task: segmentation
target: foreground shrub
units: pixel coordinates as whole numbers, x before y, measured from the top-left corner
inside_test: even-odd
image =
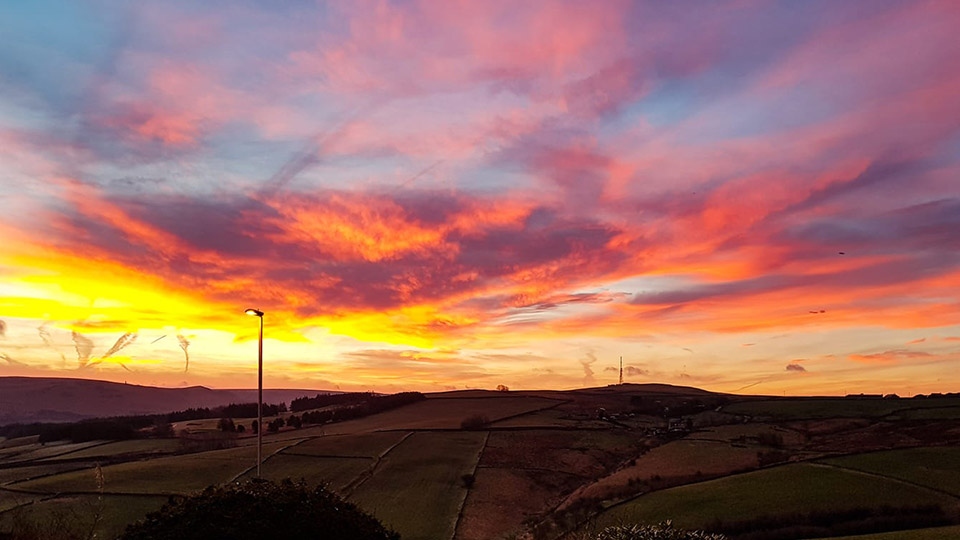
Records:
[[[275,538],[288,540],[311,539],[342,540],[399,540],[398,534],[385,528],[381,523],[352,504],[321,487],[310,490],[305,483],[285,480],[279,484],[264,480],[254,480],[246,483],[223,486],[211,486],[198,495],[172,499],[159,511],[150,514],[141,522],[128,526],[121,538],[125,540],[192,540],[225,539],[238,540]]]
[[[610,527],[602,531],[596,536],[596,540],[725,540],[724,535],[708,533],[701,531],[690,531],[674,528],[670,520],[656,525],[638,525]]]

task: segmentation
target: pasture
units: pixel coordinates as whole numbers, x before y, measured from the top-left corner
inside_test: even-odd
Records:
[[[786,512],[795,513],[823,512],[865,507],[936,504],[947,507],[956,503],[953,497],[901,482],[813,464],[801,463],[761,470],[649,493],[608,509],[597,518],[597,525],[608,526],[623,523],[656,523],[667,519],[684,528],[706,528],[720,520],[728,521],[750,517],[775,516]]]
[[[180,449],[181,443],[178,439],[134,439],[134,440],[107,442],[99,441],[84,448],[60,454],[54,457],[48,458],[44,461],[56,461],[66,459],[100,459],[126,455],[136,455],[141,456],[145,455],[168,454],[173,453]]]
[[[409,433],[398,431],[394,432],[382,432],[364,433],[352,435],[332,435],[309,439],[283,451],[284,454],[300,454],[312,456],[359,457],[374,458],[380,456],[388,449],[401,441]]]
[[[626,466],[609,475],[579,489],[563,503],[563,509],[578,501],[589,499],[602,501],[619,498],[625,493],[629,493],[631,484],[641,483],[657,487],[725,475],[758,468],[756,448],[738,447],[726,443],[711,441],[678,440],[652,449]],[[632,491],[640,490],[639,486]]]
[[[302,479],[311,485],[324,485],[334,491],[340,492],[358,477],[368,471],[374,463],[374,459],[364,458],[346,458],[293,455],[282,453],[277,453],[264,461],[261,468],[263,478],[278,481],[288,478],[295,480]],[[239,480],[248,480],[257,477],[255,468],[245,473]]]
[[[896,413],[899,416],[921,415],[937,411],[932,414],[942,414],[944,410],[960,407],[960,398],[883,399],[850,397],[850,398],[788,398],[742,401],[725,406],[722,411],[729,414],[785,419],[856,418],[879,418]]]
[[[227,481],[255,465],[256,447],[243,447],[201,453],[157,458],[145,461],[134,461],[103,467],[104,491],[110,493],[135,494],[185,494],[200,490],[210,485]],[[98,490],[93,469],[86,469],[18,483],[14,486],[20,490],[41,493],[96,493]],[[285,446],[283,442],[264,444],[263,455],[267,456]]]
[[[478,415],[484,416],[492,422],[517,415],[540,410],[555,406],[563,402],[559,400],[534,397],[514,396],[507,395],[487,398],[431,398],[375,415],[326,426],[326,434],[340,434],[386,430],[459,429],[463,420],[468,417]]]
[[[960,447],[926,447],[870,453],[820,460],[825,464],[856,470],[904,481],[943,491],[960,497]]]
[[[58,538],[65,533],[72,534],[77,538],[86,538],[90,530],[96,530],[96,538],[116,538],[128,524],[143,518],[147,513],[158,510],[167,501],[167,497],[159,496],[78,495],[44,500],[6,512],[0,513],[0,530],[15,530],[25,528],[36,531],[38,535],[34,538]]]
[[[453,537],[461,505],[468,492],[460,477],[474,472],[487,435],[481,432],[458,432],[438,433],[418,432],[405,440],[387,455],[369,478],[361,484],[349,495],[349,499],[374,515],[386,525],[398,531],[404,540],[434,540]]]

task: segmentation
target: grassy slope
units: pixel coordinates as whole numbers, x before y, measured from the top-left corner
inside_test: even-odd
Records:
[[[336,435],[326,436],[309,440],[285,451],[286,454],[304,454],[314,456],[343,456],[375,458],[400,441],[407,433],[396,431],[394,432],[364,433],[353,435]]]
[[[152,459],[148,461],[136,461],[103,467],[104,490],[113,493],[173,494],[184,494],[203,489],[209,485],[224,482],[256,463],[256,447],[244,447],[231,449]],[[93,470],[87,469],[16,484],[16,488],[47,493],[68,492],[73,493],[96,492]],[[263,453],[267,456],[281,447],[284,443],[264,444]]]
[[[789,512],[804,512],[870,506],[937,503],[946,506],[956,502],[953,498],[899,482],[811,464],[793,464],[650,493],[604,512],[598,519],[601,525],[615,525],[621,523],[654,523],[669,519],[682,527],[702,529],[718,518],[728,521]]]
[[[116,538],[128,524],[140,519],[150,512],[157,510],[167,501],[167,497],[159,496],[103,496],[101,510],[101,500],[95,495],[60,498],[38,502],[13,511],[0,514],[0,530],[7,530],[25,522],[33,522],[42,529],[39,538],[55,536],[54,534],[73,531],[82,533],[82,537],[86,537],[99,513],[99,520],[94,529],[97,538]]]
[[[373,460],[368,458],[338,458],[291,455],[280,453],[269,458],[263,464],[261,473],[263,478],[278,481],[288,477],[295,480],[303,479],[311,485],[325,485],[335,491],[339,491],[371,467]],[[256,478],[256,470],[251,470],[243,476],[242,480]]]
[[[960,496],[960,448],[952,447],[930,447],[878,452],[821,460],[825,463],[895,478],[945,491],[954,495]]]
[[[724,412],[731,414],[741,414],[753,416],[767,416],[787,419],[844,417],[851,418],[877,418],[893,413],[909,415],[933,414],[937,419],[950,412],[944,408],[960,406],[960,398],[919,399],[867,399],[845,398],[806,398],[801,399],[746,401],[732,404],[723,408]]]
[[[486,434],[481,432],[450,432],[440,433],[418,432],[406,440],[389,453],[375,473],[353,493],[350,499],[364,509],[374,514],[388,526],[398,531],[405,540],[434,540],[452,537],[460,505],[467,493],[461,481],[461,475],[472,473],[479,457]]]

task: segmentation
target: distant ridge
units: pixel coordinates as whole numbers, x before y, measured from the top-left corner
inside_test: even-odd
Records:
[[[198,407],[213,407],[233,403],[256,402],[256,390],[216,390],[201,386],[177,388],[164,388],[86,379],[62,378],[0,377],[0,425],[15,423],[44,422],[67,422],[87,418],[162,413]],[[295,397],[312,396],[325,391],[320,390],[264,389],[264,401],[268,403],[288,402]]]

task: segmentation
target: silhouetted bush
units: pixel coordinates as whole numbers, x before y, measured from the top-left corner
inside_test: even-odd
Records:
[[[219,420],[218,425],[218,429],[223,432],[231,433],[236,432],[236,426],[234,422],[231,418],[224,417]]]
[[[285,480],[279,484],[264,480],[254,480],[246,483],[223,486],[210,486],[199,495],[183,498],[172,498],[160,511],[149,514],[143,521],[128,526],[121,540],[196,540],[218,538],[237,540],[280,538],[287,540],[313,539],[340,540],[399,540],[398,534],[385,528],[379,521],[322,487],[310,490],[305,483]]]
[[[490,423],[489,417],[482,415],[473,415],[463,419],[461,423],[461,428],[467,430],[473,430],[480,429]]]
[[[269,432],[274,433],[278,432],[280,428],[282,428],[285,424],[284,418],[277,418],[267,424],[267,428]]]

